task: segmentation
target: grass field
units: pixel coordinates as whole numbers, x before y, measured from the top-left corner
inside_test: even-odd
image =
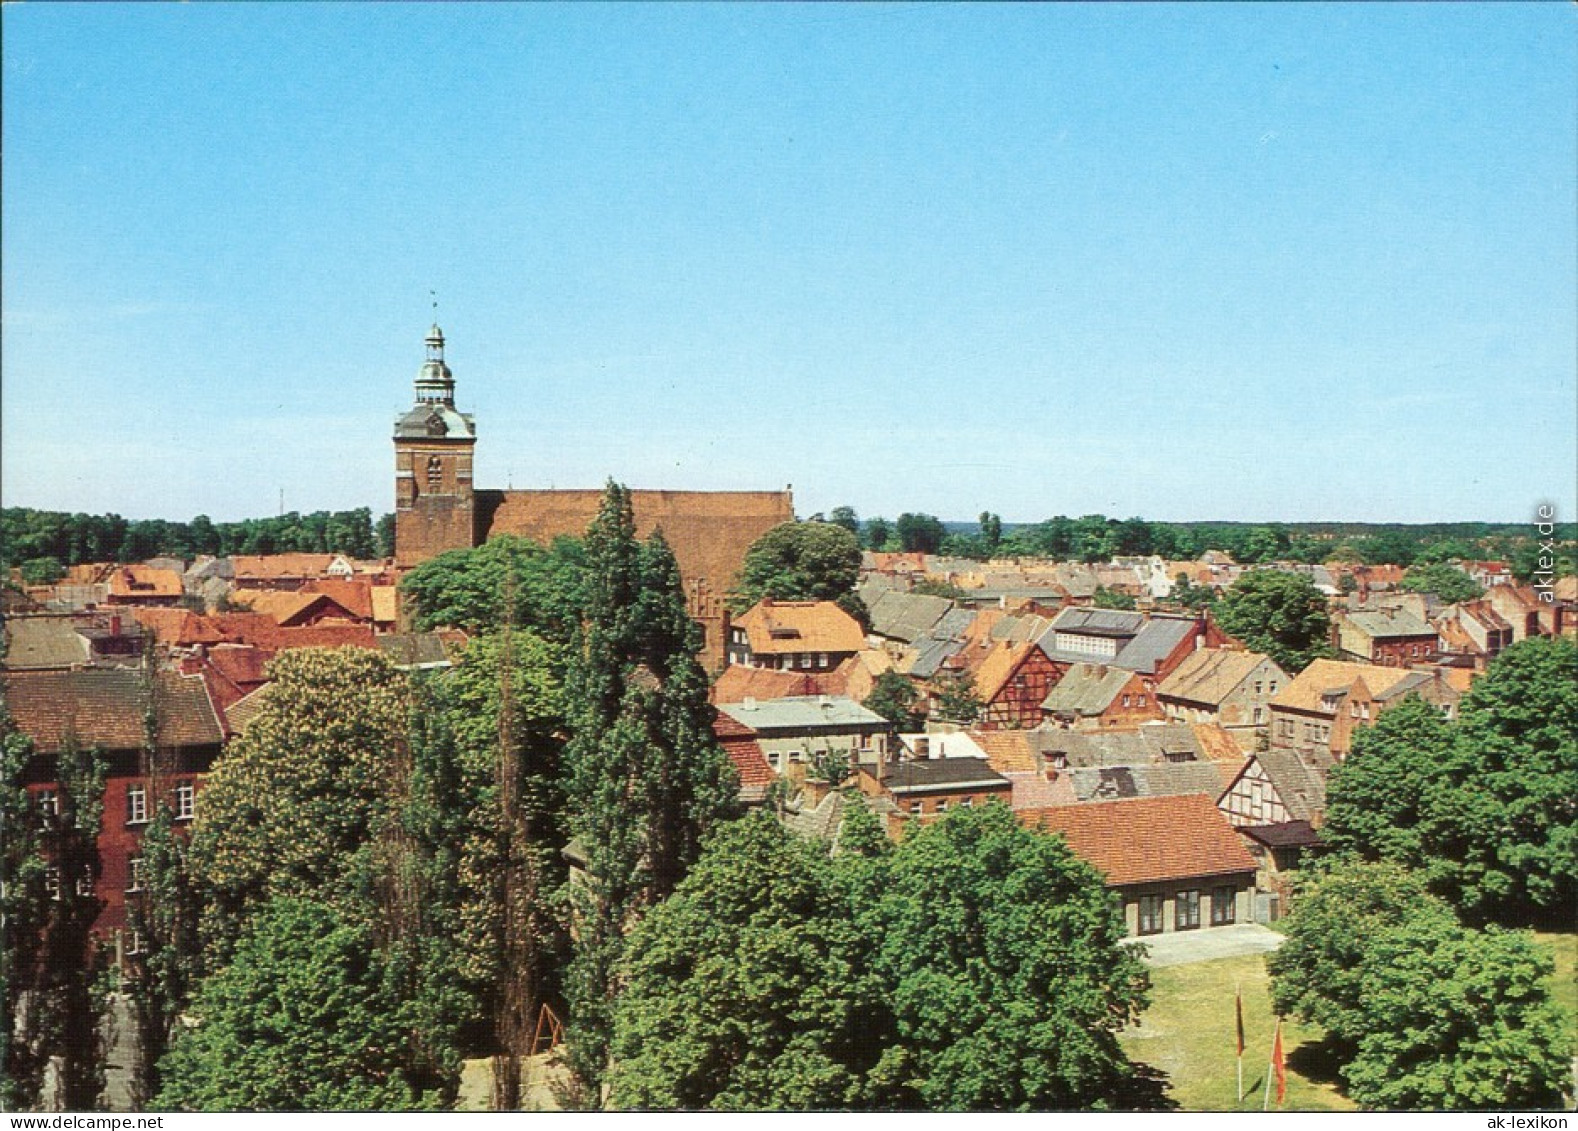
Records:
[[[1275,1023],[1271,1010],[1264,956],[1253,955],[1152,970],[1152,1005],[1139,1024],[1126,1031],[1121,1040],[1128,1055],[1165,1073],[1171,1081],[1171,1097],[1185,1111],[1261,1111]],[[1283,1034],[1288,1066],[1285,1111],[1354,1111],[1354,1106],[1338,1089],[1337,1065],[1322,1056],[1320,1029],[1289,1020],[1284,1023]],[[1570,1018],[1578,1019],[1578,933],[1537,934],[1536,939],[1554,955],[1556,969],[1552,982],[1554,997]],[[1235,987],[1242,990],[1247,1047],[1244,1058],[1244,1099],[1238,1100],[1236,1079],[1234,1001]],[[1270,1107],[1276,1108],[1274,1081]]]

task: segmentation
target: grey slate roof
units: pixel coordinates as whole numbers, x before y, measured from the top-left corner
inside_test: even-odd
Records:
[[[782,818],[783,824],[792,831],[801,835],[831,842],[841,826],[846,802],[844,795],[836,789],[828,793],[816,807],[785,811]]]
[[[473,438],[476,434],[472,414],[463,414],[448,406],[440,403],[428,403],[416,405],[398,418],[395,425],[394,434],[395,439]]]
[[[888,590],[877,595],[873,601],[862,595],[870,612],[873,631],[879,635],[911,643],[932,629],[954,605],[948,598]]]
[[[1108,800],[1129,797],[1175,796],[1191,794],[1209,795],[1214,801],[1222,792],[1222,779],[1212,762],[1186,762],[1075,769],[1069,772],[1078,801]]]
[[[774,699],[719,705],[718,710],[759,735],[774,731],[833,730],[855,727],[887,728],[888,722],[879,715],[847,697],[823,696],[799,696]]]
[[[1373,639],[1401,638],[1421,636],[1435,636],[1437,630],[1407,610],[1396,609],[1383,611],[1356,611],[1345,614],[1348,621]]]
[[[1115,639],[1119,642],[1116,655],[1104,662],[1144,674],[1154,674],[1159,664],[1194,631],[1196,623],[1192,618],[1158,616],[1147,618],[1141,614],[1127,611],[1084,608],[1068,608],[1059,613],[1038,642],[1051,659],[1066,662],[1090,661],[1094,658],[1088,653],[1056,648],[1057,633],[1064,632]]]
[[[86,665],[90,659],[88,643],[76,630],[72,620],[62,617],[15,617],[6,619],[1,628],[5,641],[4,660],[6,667],[13,670],[67,668]]]
[[[1135,674],[1125,668],[1082,662],[1073,665],[1047,696],[1042,705],[1043,710],[1055,714],[1081,716],[1096,716],[1107,710]]]
[[[1209,766],[1211,762],[1207,751],[1202,750],[1193,727],[1187,724],[1149,724],[1131,730],[1103,732],[1082,732],[1052,729],[1030,732],[1042,757],[1055,762],[1060,754],[1068,768],[1084,768],[1169,764],[1168,754],[1191,754],[1196,762]]]
[[[406,670],[423,670],[452,667],[452,663],[441,639],[437,634],[427,633],[423,634],[388,634],[375,637],[375,643],[393,662],[397,667]]]
[[[918,678],[928,679],[935,675],[945,661],[959,652],[964,646],[963,635],[978,614],[973,610],[956,608],[950,610],[928,631],[913,642],[916,652],[916,657],[909,670],[909,674]]]
[[[950,791],[972,786],[1011,788],[1010,780],[993,769],[985,759],[968,757],[917,760],[901,763],[887,771],[883,781],[884,786],[893,793],[915,793],[935,791]]]

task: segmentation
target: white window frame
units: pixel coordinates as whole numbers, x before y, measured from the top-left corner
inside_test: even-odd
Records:
[[[127,803],[127,814],[126,821],[127,825],[138,824],[145,824],[149,821],[147,787],[143,784],[129,784],[126,791]]]
[[[196,794],[195,783],[190,781],[178,782],[175,790],[176,798],[175,820],[189,821],[195,819],[195,802]]]
[[[133,893],[146,891],[146,862],[144,857],[133,857],[128,860],[129,868],[129,875],[127,893]]]

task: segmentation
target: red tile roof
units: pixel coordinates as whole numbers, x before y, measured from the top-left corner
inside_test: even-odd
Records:
[[[1022,824],[1063,835],[1072,850],[1105,873],[1111,887],[1254,872],[1257,864],[1217,807],[1214,799],[1201,793],[1111,801],[1018,812]]]
[[[737,703],[749,698],[766,700],[770,699],[831,693],[821,685],[817,674],[813,673],[730,665],[719,676],[711,689],[711,701],[715,704]]]
[[[137,598],[154,597],[164,599],[178,599],[185,595],[181,575],[171,570],[157,569],[139,565],[125,565],[115,569],[109,576],[109,593],[112,598]]]
[[[373,586],[370,581],[363,579],[344,580],[332,579],[320,579],[307,582],[300,592],[324,594],[329,597],[353,617],[360,620],[374,620]]]
[[[6,704],[17,727],[30,737],[41,752],[58,752],[70,737],[83,744],[111,750],[141,749],[145,741],[144,718],[148,705],[149,685],[144,671],[115,669],[5,674],[4,682]],[[220,723],[201,678],[160,671],[152,683],[160,724],[158,743],[170,746],[218,745],[223,739]]]
[[[865,647],[865,637],[859,622],[832,601],[809,601],[787,602],[763,600],[733,621],[733,627],[746,632],[752,654],[775,655],[814,652],[855,652]]]
[[[306,647],[331,647],[352,646],[376,648],[374,631],[370,625],[322,624],[306,627],[280,627],[269,617],[256,613],[227,613],[208,618],[216,624],[229,640],[275,651]]]
[[[183,609],[159,607],[135,607],[128,611],[136,621],[151,632],[159,644],[167,646],[190,647],[201,644],[209,645],[219,643],[227,638],[208,618]]]

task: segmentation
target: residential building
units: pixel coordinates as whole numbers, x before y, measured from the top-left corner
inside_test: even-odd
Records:
[[[1042,712],[1048,723],[1067,729],[1086,730],[1129,729],[1164,718],[1164,713],[1154,692],[1147,686],[1148,681],[1135,672],[1102,664],[1082,662],[1071,665],[1042,702]]]
[[[14,725],[32,740],[36,752],[24,770],[23,785],[39,805],[48,806],[58,797],[57,757],[72,744],[100,750],[108,763],[98,844],[101,871],[92,880],[94,893],[103,903],[94,930],[118,945],[123,942],[128,899],[139,891],[141,833],[161,803],[167,804],[180,827],[195,817],[204,778],[220,751],[224,733],[202,680],[194,676],[112,669],[3,674],[5,701]],[[152,755],[148,753],[148,719],[157,720]]]
[[[1405,667],[1426,662],[1441,649],[1437,629],[1405,608],[1386,607],[1372,610],[1338,610],[1332,617],[1332,643],[1342,659],[1390,667]]]
[[[1271,701],[1292,678],[1274,661],[1261,653],[1214,648],[1199,648],[1183,660],[1156,688],[1156,696],[1169,722],[1214,723],[1232,735],[1242,749],[1253,749],[1259,736],[1268,733]]]
[[[902,839],[907,825],[930,823],[953,809],[968,808],[994,801],[1009,804],[1013,790],[1012,783],[984,759],[969,757],[949,757],[900,762],[892,765],[862,766],[858,779],[861,792],[868,797],[887,800],[892,808],[885,808],[888,834],[895,840]]]
[[[802,671],[830,671],[865,648],[865,635],[858,621],[832,601],[776,601],[766,598],[729,623],[728,664]]]
[[[1352,736],[1360,728],[1372,724],[1382,711],[1400,701],[1408,694],[1415,694],[1437,706],[1447,716],[1453,718],[1461,693],[1439,669],[1412,670],[1401,668],[1323,659],[1314,661],[1270,702],[1271,724],[1270,748],[1296,751],[1307,757],[1321,751],[1341,761],[1351,748]]]
[[[1138,798],[1020,812],[1017,816],[1026,827],[1061,836],[1073,852],[1104,873],[1107,885],[1120,899],[1129,935],[1141,936],[1230,925],[1250,921],[1253,914],[1252,898],[1257,864],[1208,795],[1192,795]]]
[[[173,570],[153,568],[141,565],[123,565],[113,570],[108,577],[107,603],[113,606],[179,605],[185,593],[181,574]]]
[[[876,765],[887,758],[890,725],[885,719],[850,699],[827,696],[804,696],[761,701],[752,699],[718,705],[718,714],[733,720],[755,739],[772,770],[800,781],[807,766],[824,757],[845,757],[851,765]]]
[[[1042,717],[1042,705],[1059,672],[1038,644],[1004,641],[979,661],[972,674],[973,687],[982,704],[981,714],[976,724],[980,729],[1027,728],[1038,726]],[[931,706],[936,714],[936,695]]]
[[[1514,626],[1498,612],[1491,601],[1482,599],[1448,606],[1433,623],[1440,636],[1443,654],[1450,659],[1464,661],[1476,670],[1484,671],[1491,661],[1515,641]],[[1497,590],[1514,591],[1514,586],[1497,586]]]

